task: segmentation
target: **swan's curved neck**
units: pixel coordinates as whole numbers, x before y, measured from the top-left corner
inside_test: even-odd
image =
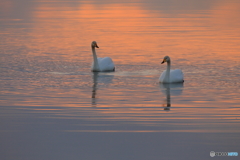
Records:
[[[166,82],[170,83],[170,72],[171,62],[169,60],[167,63],[167,67],[165,79]]]
[[[91,70],[95,71],[99,71],[99,66],[97,57],[95,49],[95,47],[92,47],[93,59],[94,60],[93,65],[93,69]]]

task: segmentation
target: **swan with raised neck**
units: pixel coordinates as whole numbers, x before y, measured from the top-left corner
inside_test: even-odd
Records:
[[[162,72],[161,76],[159,78],[159,82],[162,83],[180,83],[184,82],[183,73],[180,69],[171,70],[171,60],[169,56],[165,56],[161,64],[162,64],[166,62],[167,62],[167,67],[166,71]]]
[[[102,72],[115,71],[115,66],[111,58],[110,57],[98,58],[96,52],[95,48],[99,48],[99,46],[98,46],[96,41],[93,41],[91,44],[92,51],[93,55],[93,60],[92,69],[90,69],[94,72]]]

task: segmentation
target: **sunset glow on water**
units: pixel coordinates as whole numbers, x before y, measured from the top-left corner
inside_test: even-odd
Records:
[[[21,2],[14,0],[2,0],[0,4],[0,34],[1,38],[0,81],[0,115],[1,119],[0,136],[2,140],[0,159],[14,159],[22,153],[20,157],[24,159],[40,159],[69,158],[58,151],[64,149],[61,139],[66,136],[64,143],[80,148],[89,145],[87,139],[92,139],[92,143],[98,142],[97,148],[106,143],[110,146],[109,133],[116,144],[126,142],[121,147],[131,146],[143,138],[143,149],[137,147],[135,155],[136,159],[141,159],[143,154],[152,153],[152,159],[161,159],[162,154],[164,159],[175,159],[180,157],[168,154],[168,151],[161,153],[150,148],[172,148],[181,155],[180,159],[189,159],[188,154],[177,149],[182,145],[186,147],[194,146],[197,150],[191,153],[192,156],[197,155],[202,159],[210,158],[209,154],[210,150],[233,151],[239,151],[239,143],[240,111],[239,83],[240,75],[240,4],[237,0],[201,1],[151,1],[133,1],[129,2],[107,1],[60,1],[25,0]],[[99,47],[96,51],[99,57],[112,57],[116,67],[116,72],[94,73],[90,71],[93,59],[90,45],[92,41],[97,41]],[[159,75],[166,69],[166,64],[160,64],[166,55],[171,57],[172,69],[181,69],[184,74],[184,84],[158,84]],[[116,153],[109,153],[109,158],[105,153],[95,148],[96,155],[85,152],[80,156],[73,150],[73,158],[92,159],[128,159],[129,155],[125,154],[116,158]],[[49,157],[46,153],[40,156],[39,152],[45,152],[43,145],[38,144],[40,140],[48,144],[47,138],[55,140],[48,146],[58,145],[63,147],[54,148],[54,155]],[[166,146],[156,146],[160,140],[159,135],[166,137],[173,135],[179,138],[169,138],[174,142]],[[26,144],[36,143],[36,147],[31,149],[32,155],[27,154],[28,146],[23,149],[18,148],[26,138]],[[83,136],[82,140],[85,145],[77,144],[71,137],[78,139],[79,134]],[[110,144],[114,147],[106,147],[106,149],[114,148],[118,145]],[[184,139],[193,139],[188,142]],[[27,138],[30,137],[31,143]]]

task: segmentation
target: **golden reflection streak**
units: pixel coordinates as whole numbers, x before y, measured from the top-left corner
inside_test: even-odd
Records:
[[[143,9],[142,5],[132,5],[128,6],[120,4],[79,4],[78,9],[74,9],[66,6],[55,6],[51,4],[41,3],[37,6],[36,10],[33,14],[34,20],[34,26],[30,34],[31,38],[24,42],[22,42],[30,48],[37,50],[33,53],[29,53],[29,55],[39,55],[45,52],[56,52],[65,53],[60,56],[70,59],[83,58],[91,61],[91,55],[89,45],[92,40],[96,40],[102,46],[99,53],[104,52],[105,55],[111,55],[117,64],[142,63],[159,63],[157,60],[162,58],[163,55],[168,54],[174,55],[175,59],[185,58],[193,62],[202,58],[202,63],[209,63],[210,57],[220,59],[224,56],[224,60],[230,60],[236,63],[236,56],[239,57],[240,30],[238,26],[240,21],[239,14],[239,3],[218,2],[214,7],[209,14],[204,17],[199,13],[180,15],[170,19],[163,13],[159,12],[151,12]],[[205,54],[208,59],[203,59]],[[113,47],[115,50],[113,53]],[[209,53],[215,53],[210,55]]]

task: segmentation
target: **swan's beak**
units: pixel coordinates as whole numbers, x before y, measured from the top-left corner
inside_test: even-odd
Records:
[[[165,60],[167,59],[162,59],[164,60],[160,63],[162,64],[167,61]]]
[[[97,44],[96,45],[96,46],[94,47],[99,48]]]

